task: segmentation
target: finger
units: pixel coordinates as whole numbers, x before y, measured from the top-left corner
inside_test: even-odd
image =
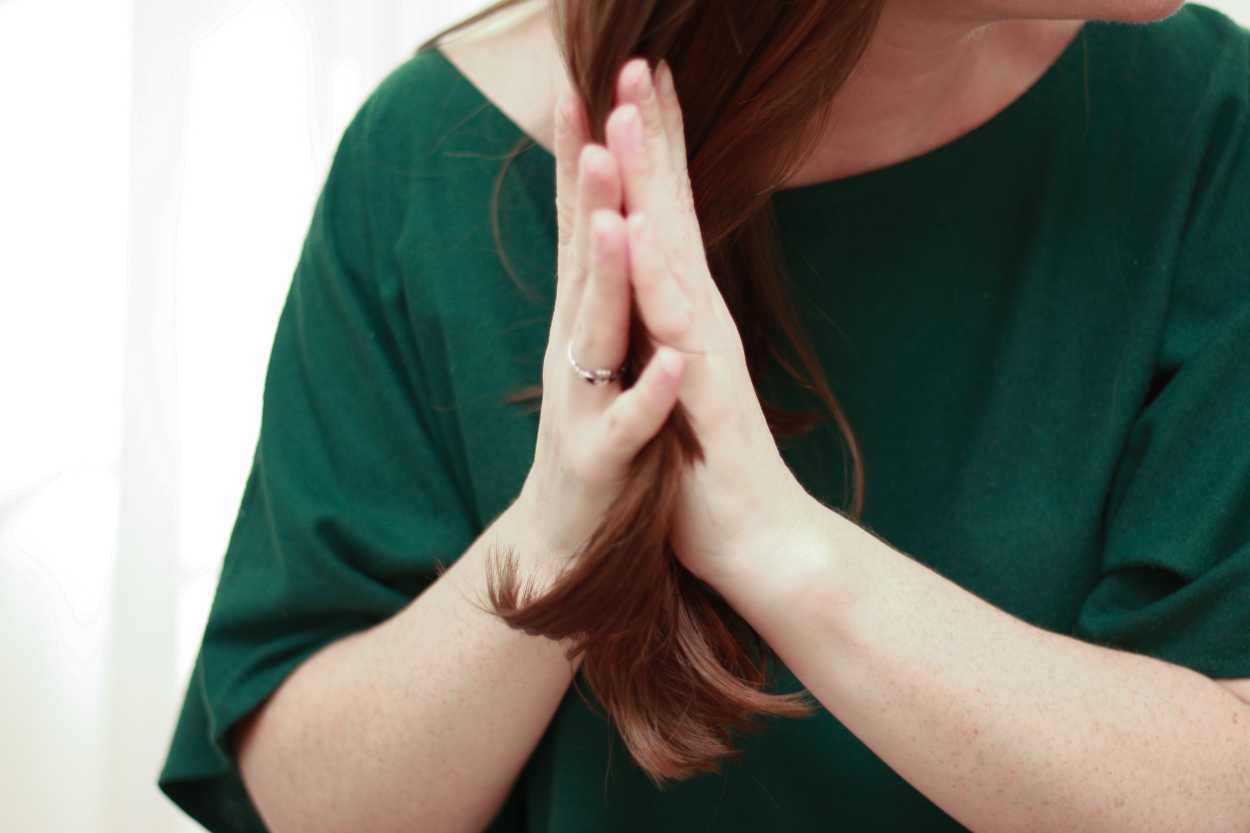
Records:
[[[642,60],[630,60],[623,68],[619,85],[626,101],[609,115],[606,126],[608,146],[618,160],[627,211],[644,211],[651,220],[657,243],[668,255],[668,261],[680,267],[680,279],[689,292],[703,257],[702,239],[689,197],[683,194],[671,169],[667,137],[656,91]]]
[[[558,281],[564,287],[557,292],[557,308],[553,315],[552,335],[566,340],[570,334],[589,273],[589,230],[590,216],[598,209],[619,210],[621,199],[621,183],[616,160],[603,145],[587,142],[579,155],[572,237],[565,249],[567,257],[561,269]]]
[[[563,248],[572,238],[572,234],[576,192],[578,158],[583,145],[590,140],[579,95],[570,91],[564,91],[557,99],[554,118],[555,130],[554,142],[557,172],[556,197],[558,232],[558,242]]]
[[[638,452],[661,428],[677,400],[684,364],[684,357],[681,352],[661,345],[657,350],[633,386],[617,395],[605,411],[599,424],[602,457],[617,465],[623,466],[632,460]]]
[[[660,60],[655,73],[655,83],[669,151],[670,169],[677,182],[681,194],[693,212],[694,208],[689,176],[684,124],[684,119],[675,87],[671,66],[664,60]]]
[[[627,235],[624,219],[617,210],[596,209],[590,217],[590,275],[579,306],[572,341],[573,352],[578,364],[587,368],[619,368],[626,358],[629,338],[628,326],[631,309],[631,291],[627,270]]]
[[[612,150],[621,152],[620,160],[626,173],[634,175],[633,181],[625,181],[625,196],[628,208],[650,209],[646,202],[660,196],[657,185],[662,186],[670,166],[668,143],[664,121],[650,69],[643,58],[635,58],[626,62],[618,76],[616,95],[620,106],[608,116],[608,145]],[[633,104],[638,120],[638,131],[634,128],[633,115],[625,105]]]
[[[643,323],[653,338],[662,343],[693,352],[688,341],[692,318],[691,305],[656,244],[654,230],[649,216],[644,212],[631,212],[627,224],[629,248],[629,278]]]
[[[557,274],[555,308],[553,315],[553,327],[566,303],[566,282],[559,277],[568,273],[571,259],[569,252],[574,227],[578,178],[578,162],[581,151],[588,138],[580,97],[574,91],[564,91],[557,98],[554,115],[554,143],[556,166],[555,210],[557,225]]]

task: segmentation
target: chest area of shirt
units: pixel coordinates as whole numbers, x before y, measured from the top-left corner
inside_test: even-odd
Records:
[[[907,231],[898,245],[885,245],[898,230],[881,227],[884,214],[793,216],[782,237],[787,286],[801,323],[862,445],[865,469],[866,524],[893,545],[1011,611],[1049,626],[1063,626],[1095,572],[1101,511],[1117,457],[1147,381],[1166,298],[1163,279],[1136,270],[1132,258],[1101,244],[1095,229],[1054,229],[1036,218],[1000,216],[990,209],[958,223],[899,218]],[[424,283],[415,309],[419,339],[447,404],[441,430],[454,441],[480,522],[486,524],[514,498],[532,462],[538,423],[535,410],[506,402],[509,395],[540,382],[555,293],[555,239],[537,204],[516,215],[502,243],[516,276],[508,274],[488,233],[442,243],[448,251],[424,252],[431,264],[457,261],[457,275]],[[831,419],[807,436],[782,440],[781,449],[804,486],[831,506],[846,506],[849,458]],[[797,391],[779,371],[765,393],[783,403],[820,410],[818,400]],[[1027,211],[1014,201],[997,213]]]

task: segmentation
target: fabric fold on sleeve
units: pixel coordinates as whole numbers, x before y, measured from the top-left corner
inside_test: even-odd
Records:
[[[1215,678],[1250,677],[1250,105],[1250,64],[1243,37],[1226,57],[1245,82],[1242,95],[1209,102],[1221,130],[1200,157],[1198,184],[1188,206],[1153,389],[1130,431],[1106,508],[1103,574],[1080,609],[1073,636],[1174,662]]]

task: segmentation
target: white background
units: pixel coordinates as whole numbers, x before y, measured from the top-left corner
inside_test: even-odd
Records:
[[[268,349],[313,205],[341,132],[372,87],[432,32],[483,4],[471,0],[0,0],[0,831],[85,831],[185,833],[198,829],[161,796],[155,783],[195,652],[254,447]],[[1210,0],[1210,4],[1250,23],[1250,0]]]

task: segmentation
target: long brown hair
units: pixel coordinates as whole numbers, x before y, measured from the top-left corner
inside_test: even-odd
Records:
[[[851,507],[843,513],[857,521],[863,516],[864,469],[859,445],[784,290],[771,197],[810,153],[828,125],[828,105],[861,56],[875,28],[883,0],[548,0],[569,79],[584,100],[593,141],[604,142],[604,121],[613,108],[616,75],[629,57],[644,56],[652,67],[661,57],[670,64],[683,109],[691,184],[710,269],[742,335],[749,371],[757,388],[769,362],[773,360],[803,387],[816,393],[837,424],[851,458]],[[741,754],[731,745],[732,732],[758,729],[760,715],[802,717],[816,708],[804,692],[767,694],[768,646],[714,589],[683,568],[669,544],[681,473],[704,453],[679,402],[660,432],[637,454],[619,499],[556,581],[541,594],[520,591],[513,554],[492,553],[487,584],[492,613],[527,633],[572,641],[568,659],[584,654],[581,673],[617,728],[631,755],[657,786],[703,771],[717,771],[719,759]],[[822,417],[818,412],[788,412],[761,400],[770,427],[777,438],[808,432]],[[441,39],[525,1],[502,0],[430,37],[419,49],[434,48]],[[525,136],[505,159],[492,197],[491,224],[505,267],[517,279],[503,251],[498,222],[498,194],[508,163],[533,142]],[[632,318],[628,366],[643,368],[654,351],[636,315]],[[530,386],[509,397],[514,404],[542,399],[541,386]],[[789,361],[772,333],[778,327],[802,366]]]

